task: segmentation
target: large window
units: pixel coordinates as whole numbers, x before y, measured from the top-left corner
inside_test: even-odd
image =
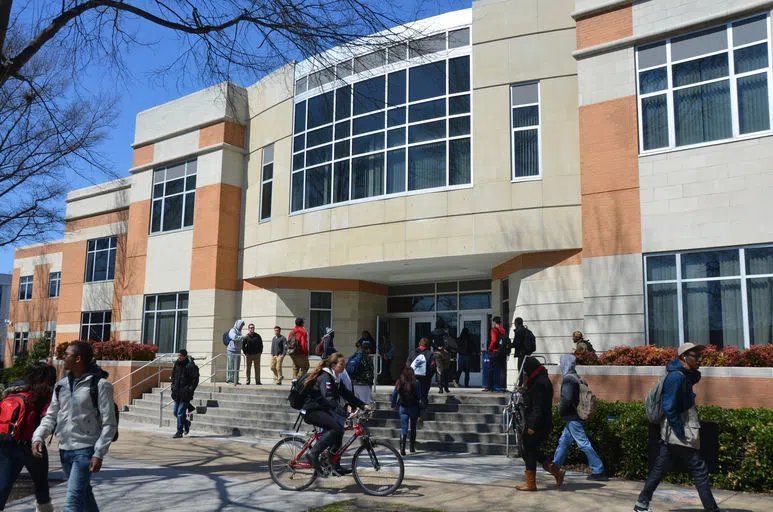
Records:
[[[109,281],[114,279],[116,257],[117,237],[114,236],[97,239],[92,239],[87,242],[87,253],[85,277],[85,282],[90,282]]]
[[[511,98],[512,157],[512,179],[540,177],[540,147],[541,143],[540,136],[540,92],[539,83],[522,84],[512,85],[510,90]]]
[[[52,272],[49,276],[49,298],[57,298],[60,294],[60,290],[61,272]]]
[[[32,299],[33,276],[20,276],[20,280],[18,300],[21,301],[28,301]]]
[[[94,312],[82,312],[80,338],[81,340],[102,341],[106,341],[110,340],[112,311],[98,311]]]
[[[153,170],[153,200],[150,232],[155,233],[179,230],[193,225],[195,199],[197,162],[195,159]]]
[[[143,336],[143,343],[158,345],[160,353],[174,353],[187,346],[188,303],[189,294],[185,292],[159,295],[149,295],[145,297]]]
[[[14,332],[14,342],[13,357],[19,357],[26,358],[28,354],[28,348],[29,332]]]
[[[687,341],[721,347],[732,346],[743,348],[753,344],[765,344],[773,342],[773,246],[751,247],[653,255],[645,256],[648,343],[674,347]]]
[[[768,28],[769,17],[766,14],[637,48],[638,89],[641,151],[680,147],[736,137],[770,130],[771,108],[769,80],[771,72]]]
[[[324,292],[312,291],[310,294],[310,318],[308,331],[309,335],[310,347],[314,347],[321,339],[324,335],[326,327],[332,327],[332,292]]]
[[[261,192],[260,201],[260,220],[262,221],[271,219],[271,208],[272,198],[273,178],[274,144],[265,147],[263,151],[262,160]]]
[[[291,199],[291,212],[345,202],[421,190],[471,184],[471,125],[469,29],[462,29],[378,51],[338,64],[336,68],[314,73],[297,85],[297,91],[310,91],[300,96],[295,106]],[[389,73],[378,74],[378,69],[388,65]]]

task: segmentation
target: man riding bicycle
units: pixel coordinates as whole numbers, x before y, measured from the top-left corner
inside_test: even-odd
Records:
[[[324,429],[324,434],[312,448],[309,453],[310,462],[317,472],[321,474],[320,456],[326,448],[330,448],[332,452],[338,451],[342,443],[347,412],[339,403],[339,398],[343,398],[350,407],[371,409],[341,383],[341,374],[346,370],[346,357],[337,352],[319,363],[317,367],[309,373],[304,382],[304,398],[305,422]],[[338,462],[333,469],[340,475],[350,474],[351,470],[342,468]]]

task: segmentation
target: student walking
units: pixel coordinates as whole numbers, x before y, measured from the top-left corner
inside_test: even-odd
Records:
[[[182,438],[184,433],[188,435],[190,428],[190,421],[185,417],[188,411],[196,388],[199,382],[199,369],[193,361],[188,355],[187,350],[181,349],[178,354],[178,358],[174,365],[171,378],[171,394],[174,401],[174,413],[177,419],[177,429],[173,438]]]
[[[443,344],[439,344],[434,354],[439,375],[438,381],[439,391],[440,394],[450,392],[449,388],[449,384],[453,377],[452,362],[451,354],[450,353]]]
[[[353,384],[354,394],[362,401],[367,404],[371,401],[375,372],[373,363],[370,356],[374,347],[371,341],[367,338],[363,338],[357,342],[358,351],[351,357],[347,363],[346,370]]]
[[[270,364],[271,370],[274,376],[274,384],[281,385],[283,378],[283,371],[282,366],[284,358],[286,355],[286,338],[281,333],[281,328],[278,326],[274,326],[274,336],[272,340],[271,351],[271,362]]]
[[[490,330],[490,339],[487,351],[491,353],[491,367],[489,371],[489,387],[483,389],[484,392],[493,391],[506,391],[506,386],[501,386],[504,381],[502,377],[506,369],[506,353],[505,340],[507,337],[505,329],[501,324],[501,317],[497,316],[492,319],[493,326]]]
[[[93,350],[88,342],[73,342],[66,348],[63,367],[70,372],[56,384],[48,411],[33,435],[32,452],[37,457],[44,457],[46,448],[43,440],[55,431],[59,439],[59,451],[61,464],[67,483],[66,498],[64,512],[99,511],[90,482],[91,474],[101,470],[103,460],[117,432],[117,423],[112,384],[106,380],[107,374],[93,362]],[[91,393],[96,386],[96,397]]]
[[[255,326],[251,322],[248,326],[248,332],[244,339],[242,351],[245,355],[246,361],[246,384],[250,386],[251,380],[251,367],[254,367],[256,385],[261,385],[260,365],[261,357],[263,350],[263,341],[261,336],[255,332]]]
[[[308,333],[304,327],[304,318],[296,318],[295,322],[295,326],[290,332],[286,344],[286,353],[291,357],[293,366],[293,378],[297,379],[309,370],[309,350]]]
[[[402,369],[401,373],[395,385],[391,399],[391,405],[393,409],[398,409],[400,414],[401,426],[400,451],[401,455],[406,455],[406,441],[409,435],[410,443],[410,452],[415,453],[415,446],[417,430],[417,421],[420,413],[421,393],[413,368],[407,367]]]
[[[414,372],[419,385],[421,399],[419,421],[422,421],[423,414],[426,410],[428,403],[428,397],[431,386],[432,378],[436,369],[436,364],[432,350],[429,347],[429,340],[426,338],[421,338],[417,348],[409,357],[407,364]]]
[[[560,367],[563,374],[559,406],[559,413],[566,424],[558,443],[558,446],[554,454],[553,465],[560,469],[563,465],[572,442],[576,442],[580,450],[586,455],[591,472],[587,480],[604,481],[608,480],[602,461],[594,449],[585,432],[584,425],[577,412],[580,396],[580,378],[576,371],[576,356],[565,354],[560,356]]]
[[[22,469],[26,467],[34,486],[36,501],[36,512],[53,512],[49,491],[48,478],[48,456],[45,451],[42,457],[34,457],[30,445],[33,433],[48,409],[56,376],[54,368],[41,363],[35,363],[30,368],[24,380],[25,386],[6,388],[3,393],[3,400],[9,400],[3,407],[3,414],[0,414],[0,432],[13,438],[0,442],[0,510],[4,510],[12,488]],[[11,426],[14,418],[4,417],[5,411],[19,414],[16,419],[20,427],[14,435]]]
[[[240,319],[235,322],[233,328],[229,329],[228,337],[230,341],[227,347],[227,362],[226,383],[238,385],[240,369],[241,354],[244,337],[240,334],[244,326],[244,321]]]
[[[699,382],[701,375],[699,371],[701,355],[704,346],[691,343],[684,343],[677,349],[678,357],[666,366],[667,374],[662,386],[662,406],[665,417],[661,423],[661,441],[660,450],[634,507],[634,512],[650,512],[649,506],[653,493],[668,470],[672,460],[680,460],[685,463],[692,477],[705,511],[712,512],[720,511],[711,491],[708,466],[699,453],[700,443],[700,423],[695,403],[694,385]]]
[[[525,465],[525,484],[515,487],[521,491],[536,491],[536,462],[544,463],[547,458],[541,447],[542,443],[549,437],[552,431],[552,406],[553,388],[546,369],[536,358],[528,357],[524,362],[524,368],[525,382],[523,387],[524,411],[523,458]]]

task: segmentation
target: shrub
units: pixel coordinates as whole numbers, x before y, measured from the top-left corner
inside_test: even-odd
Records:
[[[613,348],[599,356],[594,353],[583,353],[577,354],[577,365],[647,366],[664,366],[676,358],[677,353],[675,348],[658,347],[653,345],[629,347],[623,346]],[[742,351],[734,347],[726,347],[720,350],[714,345],[707,345],[703,352],[702,366],[709,367],[773,367],[773,345],[756,345],[747,350]]]
[[[720,428],[718,463],[717,471],[712,476],[712,485],[717,488],[744,491],[773,492],[773,409],[724,409],[714,406],[697,407],[702,420],[716,422]],[[645,480],[648,472],[648,425],[642,402],[599,402],[597,413],[585,426],[589,437],[610,474],[627,479]],[[556,446],[564,425],[554,407],[554,430],[550,439],[551,447]],[[587,460],[574,444],[567,457],[566,464],[584,464]],[[690,478],[685,474],[669,474],[666,480],[675,483],[690,483]]]
[[[93,347],[95,360],[115,360],[120,361],[124,360],[147,361],[154,360],[159,347],[153,345],[143,344],[126,341],[119,341],[97,342],[87,341]],[[63,343],[56,346],[56,355],[57,359],[64,359],[65,349],[73,342],[67,343]]]

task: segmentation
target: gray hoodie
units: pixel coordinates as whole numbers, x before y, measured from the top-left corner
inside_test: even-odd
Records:
[[[566,354],[560,356],[559,365],[563,375],[564,375],[561,386],[560,400],[558,410],[562,418],[565,422],[580,420],[576,408],[579,402],[579,376],[576,371],[576,357],[573,355]]]
[[[230,342],[227,348],[227,352],[237,354],[241,353],[244,338],[241,334],[241,330],[245,323],[241,318],[234,323],[234,327],[229,330],[229,334]]]

